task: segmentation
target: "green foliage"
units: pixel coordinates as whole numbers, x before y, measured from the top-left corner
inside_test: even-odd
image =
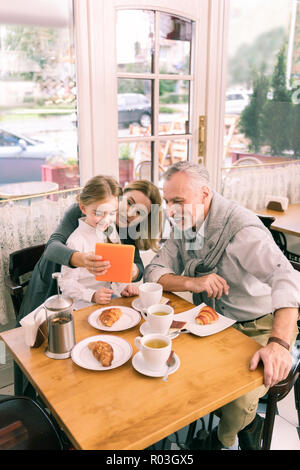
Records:
[[[286,58],[285,47],[282,47],[277,56],[277,61],[273,73],[271,82],[273,95],[272,99],[266,103],[264,114],[264,118],[262,124],[266,143],[270,145],[272,155],[280,155],[286,150],[290,150],[292,146],[291,134],[293,123],[293,106],[291,100],[291,92],[287,89],[286,82]]]
[[[249,149],[258,153],[263,145],[269,146],[271,155],[281,155],[288,151],[294,151],[294,157],[300,156],[300,134],[299,130],[300,122],[300,106],[292,104],[292,91],[287,88],[286,81],[286,50],[284,45],[280,50],[277,56],[277,60],[270,80],[262,73],[256,73],[253,80],[253,94],[248,105],[241,114],[239,128],[251,142]],[[271,87],[272,95],[272,99],[267,99],[269,87]]]
[[[269,87],[269,79],[262,74],[256,74],[254,78],[254,85],[253,92],[249,104],[243,111],[240,118],[239,128],[246,136],[250,141],[250,150],[258,153],[262,144],[263,144],[264,138],[263,128],[264,112],[267,100],[267,95]]]
[[[131,150],[130,145],[129,143],[123,143],[119,145],[119,159],[126,160],[128,160],[132,158]]]
[[[285,32],[283,28],[276,28],[258,36],[254,42],[250,44],[244,43],[238,48],[234,56],[230,58],[228,66],[229,84],[231,86],[245,84],[250,86],[252,79],[252,71],[256,70],[268,76],[271,76],[274,64],[273,59],[277,51],[278,51],[285,40]]]
[[[37,28],[29,26],[11,25],[7,30],[3,40],[4,42],[4,48],[7,50],[19,51],[24,53],[28,59],[37,63],[41,69],[43,69],[54,59],[52,59],[55,52],[58,38],[57,30],[52,28],[40,28],[37,32]]]
[[[175,81],[173,80],[160,80],[159,83],[159,95],[161,96],[166,94],[175,92],[176,88],[175,87]]]

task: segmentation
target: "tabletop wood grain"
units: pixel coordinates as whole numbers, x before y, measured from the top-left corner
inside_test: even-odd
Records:
[[[137,372],[132,366],[131,359],[121,367],[105,371],[93,371],[81,368],[74,363],[71,358],[63,360],[52,360],[45,355],[45,344],[36,349],[26,346],[21,328],[5,331],[1,336],[9,350],[77,449],[112,449],[117,450],[144,449],[175,431],[255,388],[263,383],[263,372],[261,366],[254,372],[249,371],[250,358],[259,347],[258,343],[231,327],[221,332],[204,338],[186,334],[173,340],[173,347],[181,362],[179,369],[165,382],[160,378],[148,377]],[[89,336],[108,333],[97,330],[88,324],[87,317],[100,306],[94,306],[74,312],[76,343]],[[193,305],[174,294],[165,293],[177,313],[190,309]],[[140,324],[130,330],[112,333],[127,340],[133,346],[133,354],[138,352],[133,339],[139,335]],[[133,299],[114,299],[110,304],[130,306]]]
[[[260,211],[256,211],[257,214],[270,216],[275,218],[275,220],[271,226],[271,229],[295,236],[300,237],[300,203],[296,204],[292,204],[288,205],[287,211],[282,212],[266,209]]]

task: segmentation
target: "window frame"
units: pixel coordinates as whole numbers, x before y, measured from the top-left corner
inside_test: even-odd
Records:
[[[117,91],[117,76],[122,76],[116,69],[116,49],[115,29],[117,8],[129,9],[129,2],[125,0],[111,0],[108,6],[106,0],[74,0],[74,9],[78,91],[78,134],[80,153],[80,174],[81,184],[85,183],[87,179],[96,174],[110,174],[119,178],[118,143],[122,140],[118,139]],[[191,72],[194,76],[195,84],[192,99],[193,106],[191,110],[194,128],[189,138],[193,162],[203,161],[210,174],[212,188],[219,190],[221,185],[221,172],[223,156],[227,53],[227,40],[230,5],[230,0],[202,0],[201,13],[207,20],[199,27],[198,22],[195,31],[195,46],[192,51],[194,68]],[[186,0],[184,8],[190,11],[190,15],[178,9],[165,7],[167,0],[152,0],[151,5],[146,1],[130,2],[130,8],[155,9],[193,20],[198,20],[191,12],[200,6],[197,0]],[[199,115],[206,115],[206,151],[203,159],[198,159],[198,140],[199,132],[198,125]],[[199,57],[199,45],[205,42],[206,46]],[[195,73],[200,67],[206,70],[206,75]],[[157,167],[158,162],[154,162],[154,174],[158,174]],[[166,140],[171,136],[159,136],[159,140]],[[144,137],[145,141],[152,141],[151,137]],[[122,138],[123,141],[130,142],[129,138]],[[111,156],[110,158],[103,158],[103,154]],[[174,78],[172,73],[167,78]],[[109,18],[106,14],[109,7]],[[182,138],[188,138],[185,133]],[[176,135],[177,140],[182,135]],[[101,103],[101,110],[97,103]],[[185,79],[183,74],[180,78]],[[135,141],[136,137],[130,138]],[[113,17],[113,22],[109,21]]]

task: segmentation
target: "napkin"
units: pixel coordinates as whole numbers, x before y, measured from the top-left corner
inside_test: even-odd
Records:
[[[39,347],[42,343],[47,335],[46,330],[46,314],[44,304],[42,304],[26,316],[20,320],[20,323],[24,332],[25,342],[28,346],[33,347]]]

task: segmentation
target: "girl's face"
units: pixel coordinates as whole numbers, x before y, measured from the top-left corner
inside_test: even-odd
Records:
[[[125,193],[120,204],[118,220],[120,226],[126,226],[139,223],[142,220],[146,218],[151,211],[151,200],[139,190],[131,190]]]
[[[85,222],[91,226],[99,229],[103,231],[107,229],[109,225],[115,222],[118,206],[118,198],[112,197],[107,199],[94,202],[88,205],[84,205],[80,204],[80,208],[83,213],[86,217]]]

